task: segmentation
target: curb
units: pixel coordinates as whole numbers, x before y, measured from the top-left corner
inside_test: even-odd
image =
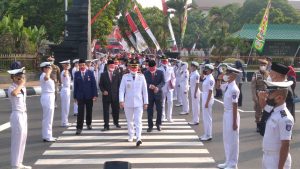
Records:
[[[40,95],[41,93],[41,87],[39,86],[34,86],[32,87],[26,87],[27,95],[27,96],[34,95]],[[8,98],[8,92],[7,94],[8,89],[0,89],[0,98]]]

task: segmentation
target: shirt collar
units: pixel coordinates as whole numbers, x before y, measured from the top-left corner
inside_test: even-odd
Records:
[[[285,103],[281,105],[275,108],[274,107],[274,112],[280,111],[284,109],[286,107],[286,103]]]

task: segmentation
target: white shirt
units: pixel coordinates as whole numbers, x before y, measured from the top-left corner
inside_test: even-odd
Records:
[[[180,81],[179,85],[180,83],[180,88],[184,91],[188,91],[189,87],[189,72],[190,71],[186,70],[182,72],[180,76]]]
[[[73,79],[75,76],[75,72],[79,71],[79,68],[73,67],[72,71],[72,75]]]
[[[207,75],[204,79],[204,80],[202,84],[202,92],[205,93],[209,93],[210,90],[213,91],[215,84],[215,80],[212,74]],[[210,98],[213,98],[214,97],[212,93],[212,97]]]
[[[193,92],[194,94],[195,88],[197,83],[199,83],[200,76],[197,70],[196,70],[192,72],[191,71],[190,78],[190,82],[191,92]],[[197,93],[200,92],[199,87],[197,90]]]
[[[163,71],[165,80],[165,84],[163,88],[161,89],[164,91],[173,91],[173,87],[172,89],[170,85],[173,85],[171,86],[175,87],[176,80],[174,71],[173,67],[169,66],[164,67],[163,65],[161,66],[157,69]]]
[[[287,108],[285,102],[284,104],[275,108],[274,111],[269,118],[266,123],[266,127],[265,132],[263,139],[263,150],[266,151],[273,151],[278,152],[280,151],[281,143],[282,140],[291,140],[292,133],[292,129],[294,124],[294,120],[292,116]]]
[[[27,97],[26,88],[24,87],[22,88],[24,95],[23,95],[21,91],[16,95],[18,96],[13,96],[11,95],[12,91],[16,89],[18,86],[17,84],[13,83],[8,89],[8,96],[10,99],[12,108],[12,112],[18,111],[19,112],[25,112],[27,111],[26,104],[26,95]]]
[[[222,90],[225,91],[224,96],[224,112],[232,112],[233,108],[233,103],[238,103],[238,100],[240,92],[238,88],[238,86],[237,86],[235,81],[232,81],[232,82],[228,84],[229,83],[222,84],[221,87]]]
[[[44,73],[42,73],[40,77],[40,82],[42,95],[44,93],[54,93],[55,91],[55,85],[54,81],[50,78],[46,81],[45,82],[44,78],[46,74]]]
[[[61,76],[62,88],[69,88],[70,90],[71,82],[71,77],[69,73],[65,78],[64,74],[65,70],[64,69],[61,73]]]
[[[123,75],[120,86],[119,91],[119,100],[120,102],[124,102],[124,106],[133,108],[136,107],[141,107],[145,104],[148,104],[148,94],[146,81],[144,75],[142,74],[137,73],[135,76],[135,79],[133,79],[133,75],[129,73],[124,75]]]

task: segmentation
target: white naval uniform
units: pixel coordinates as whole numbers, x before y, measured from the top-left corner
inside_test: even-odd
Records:
[[[204,135],[209,138],[212,138],[212,108],[214,101],[214,96],[213,91],[212,93],[211,98],[208,105],[208,108],[205,108],[205,105],[208,97],[209,91],[212,91],[214,90],[215,82],[215,80],[212,74],[208,74],[204,79],[204,80],[202,84],[202,111],[203,123]]]
[[[73,103],[74,115],[77,115],[78,113],[78,106],[77,102],[74,101]],[[74,91],[74,82],[75,72],[79,71],[79,68],[73,67],[72,71],[73,83],[73,88],[72,88]]]
[[[189,100],[188,96],[189,86],[189,72],[188,70],[184,70],[181,74],[180,79],[180,90],[182,98],[182,108],[184,113],[189,113]]]
[[[174,70],[175,70],[175,76],[177,80],[176,81],[176,86],[174,92],[176,92],[177,101],[179,105],[182,105],[182,99],[180,87],[180,79],[179,81],[180,77],[180,73],[181,69],[180,65],[176,64],[175,68],[176,67]]]
[[[54,113],[55,95],[55,84],[54,82],[50,77],[49,80],[45,81],[44,78],[46,74],[44,73],[42,73],[40,77],[41,91],[41,97],[40,101],[42,106],[43,111],[42,130],[42,138],[46,140],[50,140],[53,139],[52,134],[52,129]]]
[[[143,108],[144,104],[148,104],[148,99],[147,86],[145,78],[143,74],[136,73],[135,77],[134,79],[132,74],[128,73],[128,74],[123,75],[120,86],[119,91],[119,102],[124,102],[124,109],[127,121],[128,130],[129,138],[132,139],[134,135],[134,125],[136,129],[135,132],[136,137],[136,141],[141,140],[142,126],[142,122]]]
[[[64,69],[61,73],[61,80],[62,86],[60,94],[61,98],[61,125],[64,126],[68,125],[69,124],[68,119],[68,117],[70,109],[70,105],[71,93],[70,89],[71,83],[71,77],[69,73],[68,76],[65,77],[64,74],[65,70]]]
[[[191,72],[190,77],[190,88],[192,104],[192,108],[193,118],[192,122],[197,123],[199,123],[200,106],[200,93],[199,86],[196,92],[196,96],[197,98],[193,97],[195,96],[195,92],[196,84],[199,83],[200,76],[197,70]]]
[[[225,162],[228,168],[229,167],[233,167],[231,168],[237,167],[238,162],[239,150],[239,138],[240,120],[240,116],[238,111],[237,114],[237,123],[238,127],[234,132],[233,127],[233,103],[238,103],[238,100],[240,92],[237,85],[235,81],[230,82],[232,83],[221,84],[221,89],[226,92],[224,92],[224,105],[223,126],[223,141],[225,153],[226,160]]]
[[[287,108],[285,102],[284,104],[275,108],[274,111],[269,118],[266,123],[265,133],[263,139],[263,143],[262,145],[264,154],[263,155],[262,168],[265,169],[273,169],[278,167],[280,155],[281,141],[284,140],[291,140],[292,134],[292,129],[294,124],[294,120],[292,116]],[[291,167],[292,159],[291,161],[291,156],[289,153],[286,161],[284,165],[284,169],[290,169]]]
[[[18,96],[12,96],[10,93],[18,87],[18,85],[14,83],[8,88],[8,96],[10,99],[11,104],[12,108],[12,112],[10,116],[11,134],[11,166],[16,167],[22,166],[25,149],[26,142],[27,138],[27,117],[26,98],[27,94],[26,93],[26,89],[24,86],[22,89],[23,93],[21,92],[16,95]]]
[[[162,88],[162,121],[165,121],[166,119],[170,121],[172,121],[173,103],[173,93],[176,81],[174,70],[171,66],[166,66],[166,67],[162,65],[157,69],[163,71],[165,80],[165,84]],[[168,105],[167,110],[167,114],[165,108],[166,100],[167,98],[167,103]]]

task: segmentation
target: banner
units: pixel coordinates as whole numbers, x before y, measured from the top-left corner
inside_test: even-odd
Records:
[[[125,16],[130,27],[133,33],[135,34],[136,38],[136,43],[137,47],[136,45],[138,52],[146,51],[144,50],[148,49],[148,46],[145,41],[137,27],[132,18],[128,12],[126,12]]]
[[[134,8],[134,9],[144,29],[147,33],[155,45],[157,50],[157,51],[161,49],[159,44],[156,39],[151,30],[147,24],[139,9],[135,3]]]
[[[137,46],[136,42],[133,37],[130,31],[126,31],[126,34],[128,38],[132,44],[135,49],[137,50]]]
[[[96,20],[102,13],[111,3],[113,0],[110,0],[104,7],[100,9],[98,13],[91,19],[91,25],[93,25]]]
[[[127,43],[122,36],[120,30],[118,26],[114,29],[114,36],[116,40],[117,38],[117,40],[122,46],[125,51],[128,52],[130,51],[130,49]]]
[[[168,8],[165,0],[162,0],[162,6],[163,12],[166,17],[167,14],[167,10]]]
[[[266,8],[265,12],[259,27],[258,29],[258,33],[255,38],[253,43],[253,47],[260,53],[262,52],[264,47],[266,35],[268,25],[269,13],[271,6],[271,0],[269,0],[268,4]]]
[[[182,48],[185,33],[187,24],[187,13],[188,15],[187,11],[188,13],[187,7],[188,9],[188,3],[187,5],[188,1],[186,1],[186,3],[184,7],[185,8],[184,11],[184,15],[181,31],[182,31],[181,34],[181,42],[180,40],[181,44],[180,43],[181,46]]]
[[[168,17],[168,25],[171,37],[173,44],[172,45],[172,49],[175,49],[172,51],[178,51],[176,40],[174,34],[173,28],[171,22],[170,17]]]

